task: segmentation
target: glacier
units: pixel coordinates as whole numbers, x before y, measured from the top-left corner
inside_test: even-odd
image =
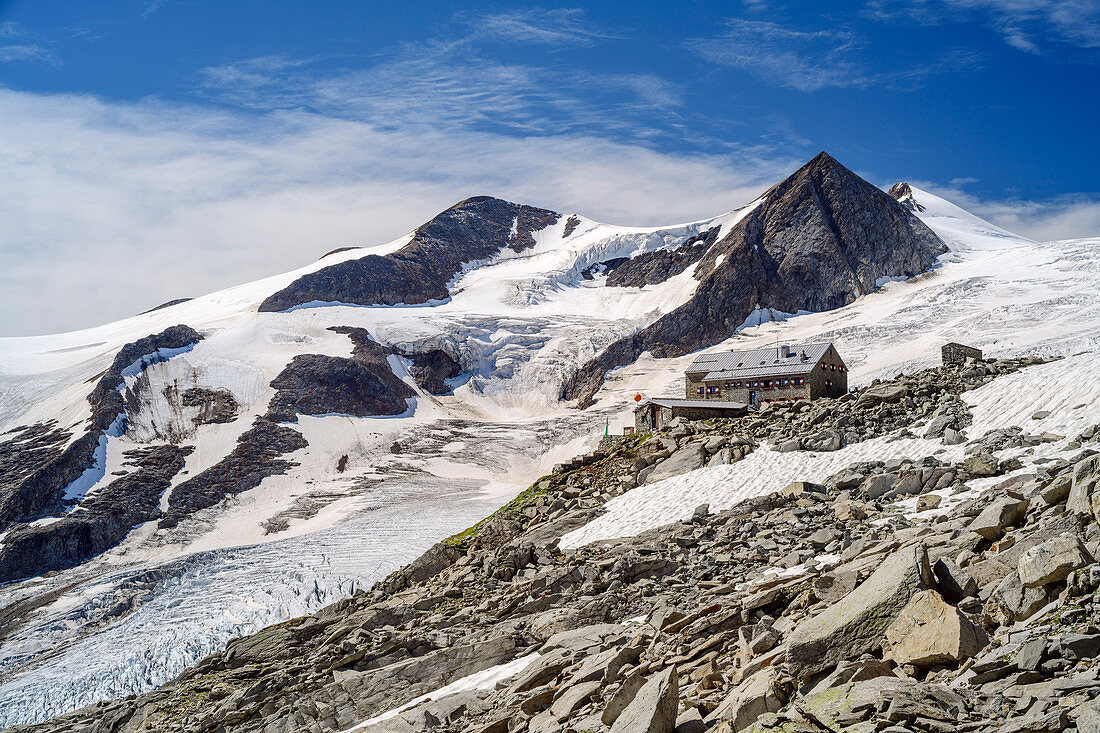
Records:
[[[50,598],[0,635],[0,726],[45,719],[88,703],[152,689],[235,637],[308,612],[368,587],[441,539],[485,517],[557,463],[592,448],[608,420],[614,430],[632,424],[633,395],[678,393],[682,369],[695,355],[671,359],[642,358],[609,374],[594,407],[580,413],[558,403],[561,384],[581,362],[684,302],[693,292],[692,268],[662,283],[641,288],[609,288],[583,274],[602,261],[666,248],[712,226],[732,227],[751,205],[718,218],[663,228],[613,227],[582,218],[567,238],[564,219],[534,235],[536,246],[465,270],[452,283],[450,300],[411,308],[307,304],[282,313],[256,313],[258,302],[303,274],[342,260],[398,249],[409,237],[379,247],[341,251],[308,267],[82,332],[0,341],[0,430],[51,418],[68,427],[88,417],[79,386],[103,368],[121,344],[183,321],[207,336],[191,350],[145,368],[149,396],[130,417],[130,430],[115,439],[123,446],[154,444],[170,436],[198,446],[185,463],[190,476],[220,461],[272,396],[268,384],[297,353],[350,356],[349,338],[326,330],[333,325],[363,327],[379,342],[401,348],[441,348],[459,357],[466,375],[443,397],[418,391],[414,411],[398,417],[303,416],[289,426],[305,435],[310,446],[287,456],[299,465],[168,530],[142,524],[120,545],[77,568],[0,587],[0,612],[35,598]],[[1030,370],[1012,376],[1017,404],[992,404],[993,398],[972,394],[974,413],[993,424],[1035,404],[1066,401],[1072,388],[1054,365],[1093,361],[1100,344],[1100,239],[1037,243],[1006,232],[931,194],[913,188],[921,217],[950,247],[935,270],[906,281],[884,283],[849,306],[825,313],[772,314],[766,302],[735,337],[713,349],[748,348],[781,340],[832,339],[844,355],[855,384],[934,363],[942,341],[965,341],[996,355],[1061,354],[1070,358],[1048,365],[1050,389],[1039,391]],[[811,459],[764,449],[738,464],[677,477],[691,507],[708,500],[715,508],[775,487],[791,471],[807,478],[829,470],[829,459],[812,466],[784,462]],[[633,532],[684,512],[684,505],[663,505],[662,493],[645,486],[611,502],[608,513],[568,538],[571,544]],[[243,408],[235,422],[195,426],[167,388],[207,387],[229,390]],[[928,450],[919,440],[851,448],[902,455]],[[1053,411],[1049,429],[1063,429],[1098,405],[1095,390],[1079,400],[1092,407],[1075,415]],[[743,471],[759,462],[752,480]],[[347,471],[333,468],[347,455]]]

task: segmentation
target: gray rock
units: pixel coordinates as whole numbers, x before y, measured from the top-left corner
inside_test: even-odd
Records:
[[[556,649],[565,649],[577,651],[590,650],[594,647],[602,648],[628,637],[629,633],[626,628],[617,624],[596,624],[554,634],[539,650],[539,654],[546,654]]]
[[[1098,505],[1100,505],[1100,493],[1098,489],[1100,485],[1100,454],[1079,462],[1076,466],[1073,473],[1073,481],[1067,501],[1067,509],[1078,514],[1097,516]]]
[[[857,407],[863,408],[873,406],[877,404],[898,402],[908,394],[908,386],[901,384],[886,383],[880,385],[869,387],[861,394],[857,401]]]
[[[707,456],[704,445],[700,442],[693,442],[679,449],[662,462],[658,463],[646,479],[645,483],[654,483],[661,480],[686,473],[702,467]]]
[[[644,675],[636,673],[627,677],[605,706],[601,716],[601,722],[606,726],[611,727],[622,713],[635,697],[646,682]]]
[[[1063,636],[1057,641],[1056,648],[1059,655],[1064,658],[1072,660],[1091,659],[1100,655],[1100,634],[1072,633]]]
[[[1018,570],[1020,579],[1025,587],[1034,588],[1065,580],[1071,572],[1093,562],[1092,557],[1076,535],[1069,533],[1064,533],[1027,550],[1019,559]]]
[[[917,511],[926,511],[938,508],[943,498],[936,494],[926,494],[919,497],[917,501],[916,508]]]
[[[890,658],[899,664],[911,664],[919,668],[949,664],[956,664],[977,654],[989,643],[987,635],[954,607],[945,602],[935,590],[928,589],[916,593],[885,632]]]
[[[856,661],[843,661],[828,675],[815,683],[812,692],[818,692],[849,683],[872,679],[884,676],[892,676],[893,665],[888,661],[879,660],[870,654],[866,654]]]
[[[978,477],[984,477],[993,476],[997,474],[999,463],[995,457],[987,453],[982,453],[965,459],[962,463],[963,468],[973,476]]]
[[[1003,578],[994,590],[986,606],[993,616],[997,616],[1010,623],[1028,618],[1047,603],[1047,596],[1043,588],[1028,588],[1023,585],[1017,572],[1013,571]]]
[[[1006,528],[1019,523],[1025,517],[1029,504],[1027,500],[1004,496],[996,499],[979,514],[969,525],[969,529],[986,539],[993,541],[1000,538]]]
[[[948,414],[937,414],[930,422],[925,434],[926,438],[931,439],[943,437],[947,429],[956,427],[956,419],[952,416]]]
[[[595,695],[598,690],[602,688],[603,683],[599,681],[589,681],[571,684],[563,689],[551,705],[550,712],[560,723],[571,717],[574,712]]]
[[[1069,495],[1072,484],[1072,476],[1064,475],[1057,478],[1044,487],[1040,489],[1039,494],[1043,501],[1048,505],[1052,505],[1066,501]]]
[[[958,445],[966,442],[968,440],[963,433],[952,428],[947,428],[944,432],[942,440],[945,445]]]
[[[1078,733],[1100,733],[1100,702],[1089,702],[1075,708],[1070,715],[1074,719]]]
[[[1047,640],[1044,637],[1027,641],[1021,646],[1016,655],[1015,662],[1017,668],[1021,671],[1037,670],[1042,662],[1046,659]]]
[[[556,649],[548,653],[543,654],[540,658],[521,671],[512,681],[511,688],[514,692],[525,692],[552,681],[559,674],[573,663],[571,652],[565,649]]]
[[[611,733],[672,733],[676,724],[678,704],[678,679],[675,667],[670,667],[652,676],[641,688],[611,726]]]
[[[617,680],[619,671],[624,665],[637,663],[641,650],[637,647],[625,646],[627,647],[614,648],[586,657],[579,669],[573,674],[572,683],[596,681],[602,684],[610,684]]]
[[[707,727],[702,717],[696,707],[691,707],[687,710],[678,716],[675,725],[675,733],[705,733]]]
[[[799,625],[790,636],[787,655],[788,668],[794,677],[802,678],[827,669],[842,660],[857,657],[879,645],[883,633],[916,592],[933,586],[935,581],[924,546],[919,544],[898,551],[888,557],[864,583],[825,611]]]
[[[730,724],[733,731],[740,731],[749,727],[764,713],[780,711],[786,701],[785,696],[780,696],[780,689],[777,684],[778,680],[778,673],[775,667],[767,667],[758,671],[743,681],[730,695]]]
[[[893,488],[897,480],[896,474],[889,473],[873,475],[869,477],[861,484],[860,489],[871,499],[876,499],[881,497]]]
[[[933,565],[933,570],[940,591],[944,598],[950,603],[956,604],[964,598],[978,595],[978,584],[966,571],[960,568],[950,558],[942,558]]]

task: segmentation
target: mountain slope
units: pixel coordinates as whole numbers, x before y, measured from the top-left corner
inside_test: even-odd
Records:
[[[689,303],[729,257],[717,247],[763,206],[776,212],[752,225],[781,247],[769,266],[793,276],[805,253],[785,265],[782,254],[802,241],[781,239],[779,225],[797,211],[831,232],[819,200],[825,185],[812,176],[788,192],[799,205],[784,209],[764,198],[717,218],[667,227],[631,228],[598,224],[577,215],[561,215],[517,250],[507,245],[480,263],[465,261],[442,299],[412,307],[301,304],[281,312],[259,311],[260,303],[306,276],[337,264],[401,251],[415,234],[378,248],[338,251],[305,268],[87,331],[29,339],[0,339],[0,431],[21,427],[63,448],[91,413],[87,395],[123,346],[182,323],[203,335],[192,349],[148,366],[131,380],[125,433],[106,438],[103,480],[88,488],[87,502],[120,478],[140,473],[130,462],[148,449],[166,445],[188,452],[151,513],[175,513],[179,522],[137,524],[114,547],[59,573],[12,582],[0,588],[0,612],[16,614],[0,633],[0,724],[43,718],[97,699],[122,696],[161,683],[229,639],[313,610],[370,584],[419,554],[435,540],[468,526],[500,506],[555,463],[591,447],[608,418],[613,427],[630,422],[629,396],[678,391],[686,356],[657,359],[647,354],[609,374],[592,411],[578,411],[559,401],[561,388],[580,365]],[[1036,246],[913,188],[923,219],[951,248],[943,266],[922,277],[883,285],[847,306],[742,330],[717,348],[823,338],[836,341],[852,370],[853,384],[934,359],[940,340],[957,340],[1012,354],[1087,348],[1079,338],[1083,323],[1099,322],[1087,242]],[[842,246],[822,250],[828,278],[859,284],[877,272],[849,264]],[[278,379],[302,359],[332,374]],[[777,311],[749,310],[749,323],[782,316],[779,302],[764,303]],[[858,241],[842,221],[859,215],[832,211],[843,240]],[[249,432],[269,414],[278,420],[271,435]],[[77,505],[70,514],[37,519],[44,528],[88,509]],[[712,297],[716,315],[722,317],[734,294]],[[377,384],[388,385],[381,410],[375,402]],[[894,254],[867,250],[867,262]]]
[[[265,299],[260,306],[259,311],[279,311],[313,302],[323,303],[336,302],[360,305],[412,305],[448,298],[451,281],[467,266],[497,255],[506,248],[518,253],[535,245],[532,233],[558,222],[560,215],[552,211],[516,204],[486,196],[467,199],[441,213],[415,231],[409,243],[392,254],[368,256],[336,264],[306,275]]]
[[[615,343],[577,372],[563,387],[564,399],[579,399],[582,406],[590,405],[608,370],[632,363],[646,350],[656,357],[678,356],[720,342],[734,333],[755,308],[763,306],[786,312],[831,310],[846,304],[875,288],[881,278],[908,277],[929,269],[946,248],[934,233],[891,197],[859,178],[823,152],[763,196],[762,201],[721,240],[700,255],[694,276],[700,283],[692,299],[646,328]]]

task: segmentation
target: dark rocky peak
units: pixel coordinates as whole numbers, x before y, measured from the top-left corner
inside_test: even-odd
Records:
[[[645,350],[660,358],[673,357],[713,345],[733,335],[756,306],[769,307],[785,312],[833,310],[874,289],[879,277],[908,277],[929,269],[946,247],[930,229],[889,195],[859,177],[826,153],[819,154],[765,194],[762,201],[702,256],[693,276],[701,282],[690,300],[641,331],[616,342],[581,369],[563,388],[563,397],[589,404],[608,370],[634,361]]]
[[[925,207],[916,202],[910,185],[906,182],[897,182],[888,190],[888,195],[896,200],[911,211],[924,211]]]
[[[415,231],[409,243],[392,254],[368,256],[335,264],[300,278],[284,289],[268,297],[260,306],[260,311],[280,311],[313,301],[371,305],[419,304],[449,297],[448,284],[470,263],[490,258],[507,248],[520,252],[534,245],[533,233],[555,223],[561,216],[555,212],[486,196],[479,196],[464,200],[438,214]]]

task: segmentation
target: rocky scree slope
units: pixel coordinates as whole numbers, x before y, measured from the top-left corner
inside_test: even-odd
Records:
[[[911,494],[933,507],[940,495],[977,477],[994,478],[1020,467],[988,452],[1005,444],[1038,444],[1056,437],[1002,429],[969,441],[967,458],[949,465],[935,457],[854,464],[818,485],[798,482],[715,515],[701,505],[691,518],[630,538],[561,551],[559,537],[601,513],[601,506],[690,448],[706,463],[737,461],[764,439],[814,440],[807,431],[828,428],[854,442],[876,435],[965,430],[969,415],[956,395],[1041,360],[1035,357],[929,370],[872,385],[846,399],[772,410],[734,420],[678,422],[662,433],[624,438],[543,479],[488,520],[443,543],[368,592],[230,644],[158,691],[123,701],[105,702],[23,731],[335,731],[357,726],[356,731],[580,732],[823,731],[1100,731],[1100,562],[1100,482],[1099,425],[1073,437],[1067,454],[1005,479],[946,514],[915,520],[897,500]],[[471,687],[421,702],[373,724],[369,719],[472,673],[495,669],[536,651],[540,656],[485,690]]]
[[[444,211],[416,230],[410,242],[392,254],[368,256],[330,266],[304,276],[264,300],[259,307],[259,311],[281,311],[311,302],[336,302],[358,305],[418,304],[449,298],[448,285],[465,265],[492,257],[507,248],[519,253],[535,244],[532,234],[556,222],[561,216],[551,211],[483,196],[467,199]]]
[[[562,398],[579,400],[580,407],[590,405],[608,370],[634,362],[646,350],[658,358],[678,356],[715,344],[731,336],[757,306],[788,312],[829,310],[845,305],[874,288],[881,277],[909,277],[929,269],[946,249],[942,241],[905,207],[822,152],[763,196],[760,202],[719,241],[708,247],[705,236],[685,242],[676,252],[659,251],[617,264],[607,282],[613,285],[634,285],[658,282],[694,264],[698,288],[686,303],[636,333],[614,343],[581,368],[563,387]]]

